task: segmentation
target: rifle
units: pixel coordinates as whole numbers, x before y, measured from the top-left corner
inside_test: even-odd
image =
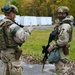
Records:
[[[42,54],[44,54],[42,62],[43,63],[42,72],[44,70],[44,66],[46,62],[46,61],[48,58],[48,54],[49,52],[47,50],[50,45],[49,45],[51,41],[52,43],[52,40],[54,40],[56,35],[54,31],[52,31],[49,36],[48,42],[47,46],[42,46],[43,50],[42,49]]]
[[[44,54],[44,56],[42,62],[43,63],[42,72],[44,70],[44,66],[48,57],[47,58],[48,53],[47,48],[48,50],[49,45],[47,46],[42,46],[43,50],[42,49],[42,54]]]

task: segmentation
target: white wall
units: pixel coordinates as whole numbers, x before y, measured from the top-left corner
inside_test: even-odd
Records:
[[[42,17],[30,16],[22,16],[16,15],[15,21],[19,24],[24,25],[22,26],[35,25],[52,25],[52,17]],[[0,15],[0,20],[4,18],[5,16],[4,15]]]
[[[19,25],[21,23],[20,20],[21,17],[18,15],[17,14],[15,20]]]
[[[0,21],[2,18],[3,20],[5,16],[4,15],[0,15]]]
[[[21,24],[25,26],[30,25],[37,25],[37,18],[34,16],[21,16],[20,23],[21,21]]]
[[[52,17],[37,17],[37,24],[40,25],[52,25]]]

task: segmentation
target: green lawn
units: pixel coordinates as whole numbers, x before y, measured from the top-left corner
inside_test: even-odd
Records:
[[[34,30],[28,39],[21,47],[23,51],[23,55],[28,56],[28,55],[33,57],[37,59],[35,60],[41,60],[42,58],[42,47],[43,45],[47,45],[49,35],[52,30],[52,29],[48,30]],[[68,55],[69,59],[74,59],[75,61],[75,49],[74,51],[75,47],[75,43],[74,45],[75,41],[75,34],[74,32],[73,35],[73,39],[71,43],[70,52],[69,57]],[[75,28],[74,31],[75,32]]]
[[[71,45],[70,48],[70,53],[68,57],[71,59],[75,60],[75,27],[73,31],[73,35],[72,42],[69,44]]]

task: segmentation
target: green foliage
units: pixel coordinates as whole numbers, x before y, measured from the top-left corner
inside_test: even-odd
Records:
[[[1,9],[5,4],[5,0],[0,0],[0,11]],[[1,10],[0,13],[1,14],[2,14]]]
[[[11,3],[11,4],[15,5],[18,9],[18,15],[21,15],[21,10],[20,10],[18,2],[14,0],[12,0]]]
[[[21,0],[17,1],[19,0],[0,0],[1,5],[0,6],[1,8],[5,3],[5,1],[6,1],[6,4],[11,2],[11,4],[13,4],[17,6],[19,10],[19,13],[18,14],[22,15],[35,16],[52,16],[54,19],[55,15],[55,11],[57,7],[62,5],[65,6],[69,7],[71,15],[72,14],[75,18],[75,13],[74,15],[75,11],[74,9],[75,7],[75,0],[64,0],[66,1],[62,0]]]

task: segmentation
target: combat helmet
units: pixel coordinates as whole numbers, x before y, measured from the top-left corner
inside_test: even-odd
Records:
[[[56,9],[56,13],[65,13],[69,14],[69,8],[66,6],[60,6]]]
[[[15,14],[18,13],[18,8],[14,5],[8,5],[4,6],[2,9],[1,7],[2,12],[6,13],[7,14],[11,13],[9,12],[14,12]]]

